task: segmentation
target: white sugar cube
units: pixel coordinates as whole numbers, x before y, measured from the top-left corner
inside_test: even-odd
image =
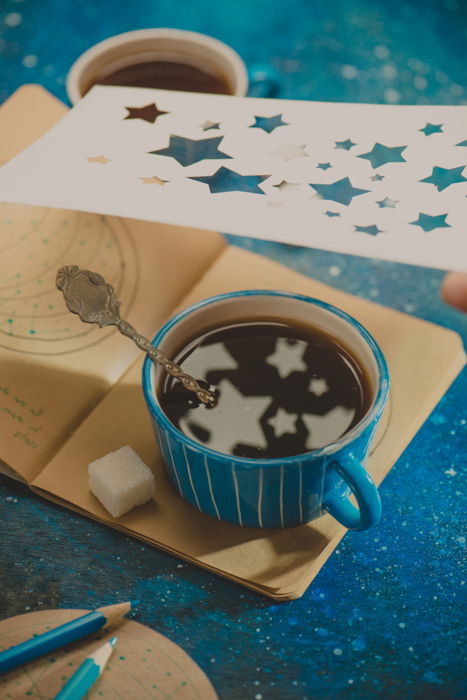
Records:
[[[91,491],[114,518],[119,517],[133,508],[146,502],[153,497],[155,488],[154,477],[151,470],[139,457],[131,447],[125,446],[89,464],[88,469],[89,486]]]

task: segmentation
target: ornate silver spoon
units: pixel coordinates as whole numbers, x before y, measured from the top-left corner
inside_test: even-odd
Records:
[[[100,274],[87,270],[82,270],[76,265],[62,267],[57,271],[56,280],[57,287],[63,292],[66,305],[71,312],[78,314],[82,321],[89,323],[97,323],[100,327],[115,325],[122,334],[133,340],[140,349],[147,353],[152,360],[163,366],[167,373],[179,380],[185,388],[196,393],[199,400],[209,406],[215,406],[216,398],[213,392],[202,388],[194,378],[187,374],[175,363],[170,360],[161,350],[152,346],[149,340],[139,334],[131,324],[121,318],[119,311],[120,303],[117,298],[114,288],[104,280]]]

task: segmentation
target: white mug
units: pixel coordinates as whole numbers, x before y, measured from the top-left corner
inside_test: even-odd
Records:
[[[68,96],[72,104],[76,104],[93,85],[118,70],[135,64],[157,60],[186,64],[223,77],[229,86],[231,95],[246,96],[249,84],[247,69],[241,57],[230,47],[217,39],[196,32],[165,28],[153,28],[131,31],[108,38],[91,47],[74,62],[67,76],[66,87]]]

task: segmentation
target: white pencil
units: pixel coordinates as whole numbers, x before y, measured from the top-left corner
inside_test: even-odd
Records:
[[[113,637],[88,657],[84,661],[66,684],[56,696],[54,700],[81,700],[86,693],[99,677],[102,673],[117,641],[117,637]]]

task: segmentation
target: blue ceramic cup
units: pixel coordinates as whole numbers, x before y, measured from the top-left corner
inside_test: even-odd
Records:
[[[306,296],[284,292],[263,290],[250,290],[224,294],[206,299],[182,311],[166,323],[152,340],[153,344],[172,357],[191,340],[208,329],[223,327],[239,319],[260,320],[283,318],[312,326],[340,340],[365,370],[370,380],[372,396],[369,410],[357,424],[335,442],[305,453],[284,458],[264,459],[241,458],[216,451],[181,432],[167,417],[159,404],[158,393],[166,372],[147,357],[143,369],[143,390],[169,478],[181,496],[197,508],[215,518],[244,526],[264,528],[284,528],[308,522],[328,512],[348,529],[365,530],[376,524],[381,516],[381,502],[377,488],[364,467],[373,436],[388,397],[389,385],[388,369],[382,352],[372,337],[361,324],[346,313],[326,303]],[[348,500],[352,492],[355,496],[358,508]]]

